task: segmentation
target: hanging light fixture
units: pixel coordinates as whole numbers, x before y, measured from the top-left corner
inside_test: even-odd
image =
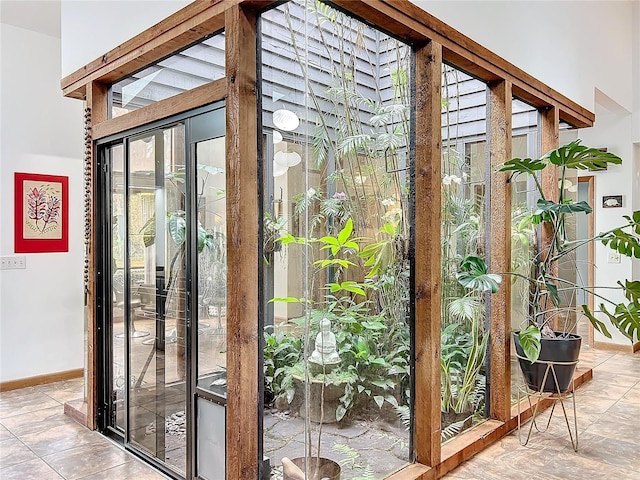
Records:
[[[281,142],[283,139],[282,135],[279,131],[275,130],[273,130],[272,134],[273,144],[277,144]]]
[[[273,164],[273,177],[278,177],[283,175],[287,172],[288,168],[289,167],[278,164],[274,159]]]
[[[297,115],[293,112],[289,110],[285,109],[280,109],[273,112],[273,124],[279,129],[285,131],[292,131],[296,129],[299,125],[299,119]]]
[[[294,152],[284,152],[280,151],[275,153],[274,158],[274,162],[282,166],[287,167],[292,167],[297,165],[301,163],[301,157],[298,153]]]

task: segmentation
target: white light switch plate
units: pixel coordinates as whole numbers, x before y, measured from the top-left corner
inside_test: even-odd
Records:
[[[608,252],[608,263],[620,264],[621,260],[620,253],[616,251],[612,251]]]
[[[14,255],[12,256],[4,256],[0,257],[0,270],[17,269],[26,269],[26,256],[18,256]]]

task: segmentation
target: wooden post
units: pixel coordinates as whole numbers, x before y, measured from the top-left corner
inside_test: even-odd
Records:
[[[490,182],[489,205],[489,265],[492,273],[511,271],[511,184],[507,183],[509,172],[497,172],[498,166],[512,157],[512,94],[511,83],[507,81],[500,81],[489,85],[487,107],[489,168]],[[490,328],[489,351],[490,378],[489,393],[489,414],[491,418],[506,422],[511,418],[511,366],[510,351],[511,303],[511,278],[505,275],[498,292],[489,296],[489,322]]]
[[[99,400],[97,394],[98,390],[97,375],[97,326],[96,304],[97,300],[96,289],[96,246],[97,242],[96,233],[96,190],[97,180],[96,176],[97,152],[91,133],[93,126],[107,120],[107,86],[97,82],[89,82],[86,87],[86,108],[85,115],[89,116],[89,128],[87,132],[90,138],[84,140],[91,142],[91,155],[90,166],[85,167],[85,189],[90,188],[84,193],[89,196],[89,201],[91,205],[89,223],[84,227],[89,229],[89,240],[85,254],[87,260],[88,278],[85,294],[85,323],[87,331],[86,360],[86,383],[85,387],[86,397],[86,424],[88,428],[93,429],[97,428],[97,415]]]
[[[258,387],[259,309],[259,297],[258,270],[261,260],[258,247],[259,225],[257,144],[256,53],[256,18],[254,13],[234,4],[225,13],[227,102],[226,109],[226,133],[227,247],[228,265],[227,288],[227,426],[226,440],[227,462],[226,478],[233,480],[255,479],[258,475],[259,409]]]
[[[441,157],[441,118],[442,46],[432,41],[415,51],[416,70],[415,127],[415,189],[414,193],[415,209],[414,229],[415,255],[415,373],[414,417],[416,461],[428,466],[439,465],[441,455],[440,378],[441,320]]]
[[[556,106],[551,106],[541,112],[540,118],[541,150],[541,155],[543,155],[559,146],[559,110]],[[551,199],[557,199],[558,185],[559,180],[557,167],[550,165],[542,171],[541,180],[542,190],[546,198]],[[546,256],[553,240],[553,232],[550,225],[542,222],[540,251]],[[559,328],[559,319],[556,315],[550,324],[554,331]],[[554,263],[551,267],[550,274],[557,277],[558,273],[558,265]],[[551,309],[550,303],[545,310]]]

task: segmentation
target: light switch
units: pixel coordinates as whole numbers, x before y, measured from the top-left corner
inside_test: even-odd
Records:
[[[608,254],[608,263],[619,264],[621,261],[620,253],[616,251],[609,251]]]

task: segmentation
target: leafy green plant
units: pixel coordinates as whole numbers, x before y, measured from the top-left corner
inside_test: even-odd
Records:
[[[640,281],[618,281],[619,289],[623,292],[628,302],[617,303],[600,294],[597,286],[582,286],[561,277],[557,272],[557,265],[568,258],[578,248],[592,242],[600,242],[628,257],[640,258],[640,211],[636,211],[630,216],[624,216],[625,222],[620,226],[592,237],[572,240],[568,236],[566,226],[571,216],[591,213],[591,206],[585,201],[576,202],[565,195],[569,170],[601,169],[610,164],[615,165],[622,163],[622,159],[614,154],[581,145],[580,139],[551,151],[539,159],[515,158],[505,162],[500,171],[511,172],[509,182],[517,175],[526,175],[533,179],[540,197],[537,202],[537,209],[528,215],[531,223],[549,233],[549,242],[533,257],[533,275],[515,271],[507,273],[523,279],[530,284],[530,311],[519,337],[526,357],[531,361],[537,360],[540,352],[540,340],[544,337],[564,336],[574,330],[576,322],[569,317],[557,332],[557,326],[550,328],[562,312],[572,311],[572,307],[561,306],[561,295],[581,290],[599,300],[599,311],[623,334],[632,341],[640,336]],[[548,168],[557,168],[559,177],[558,190],[551,196],[543,189],[538,174]],[[581,309],[596,330],[610,338],[610,334],[605,323],[586,305],[581,305]]]
[[[286,370],[292,367],[300,361],[303,349],[302,341],[298,336],[281,332],[273,332],[273,327],[265,329],[264,335],[263,362],[265,389],[265,403],[269,404],[279,395],[285,395],[290,403],[294,393],[294,388],[290,373]]]

